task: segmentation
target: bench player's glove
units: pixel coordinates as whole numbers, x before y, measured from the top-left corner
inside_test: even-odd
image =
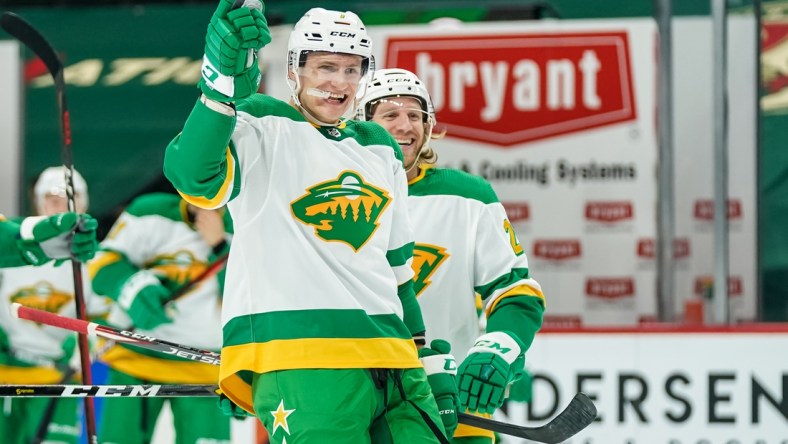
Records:
[[[210,21],[206,36],[205,53],[203,58],[202,75],[199,86],[205,96],[218,102],[231,102],[248,96],[256,92],[261,78],[260,70],[257,61],[257,52],[271,41],[270,32],[259,0],[246,0],[242,7],[233,9],[233,0],[221,0]]]
[[[162,324],[172,322],[165,312],[164,304],[170,300],[171,292],[163,285],[155,274],[147,270],[141,270],[129,277],[123,286],[117,302],[128,314],[134,324],[135,328],[150,330]]]
[[[81,262],[85,262],[93,258],[98,248],[96,236],[97,221],[89,215],[79,215],[73,212],[66,212],[47,217],[43,216],[29,217],[24,219],[20,226],[20,238],[17,242],[18,247],[25,260],[32,265],[41,265],[52,259],[61,260],[73,258]]]
[[[508,386],[521,377],[524,371],[524,345],[515,335],[507,332],[491,332],[479,337],[458,369],[458,384],[461,408],[470,412],[491,413],[503,404]]]
[[[419,350],[420,360],[425,369],[439,412],[447,437],[451,438],[458,425],[458,398],[456,380],[457,367],[454,356],[449,353],[451,348],[450,344],[444,340],[436,339],[431,342],[430,347],[424,347]]]

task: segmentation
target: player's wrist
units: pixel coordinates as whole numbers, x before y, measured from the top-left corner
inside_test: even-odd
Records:
[[[208,108],[218,113],[231,117],[236,117],[236,111],[235,106],[233,102],[229,102],[221,101],[209,97],[203,92],[200,97],[200,102]]]

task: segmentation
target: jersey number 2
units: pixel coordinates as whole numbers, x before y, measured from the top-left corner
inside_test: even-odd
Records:
[[[509,236],[510,243],[513,250],[516,256],[523,255],[523,249],[519,241],[509,220],[504,218],[504,230]]]

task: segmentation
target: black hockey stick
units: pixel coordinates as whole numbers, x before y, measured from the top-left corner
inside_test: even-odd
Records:
[[[15,317],[84,334],[89,334],[136,346],[153,350],[166,354],[189,360],[215,365],[220,365],[220,354],[215,352],[203,350],[162,340],[135,332],[122,330],[78,319],[66,317],[56,314],[24,306],[14,302],[11,306],[11,314]]]
[[[204,397],[217,395],[218,386],[213,385],[44,385],[0,385],[0,396],[7,397],[171,397]],[[505,423],[481,417],[460,413],[458,418],[460,423],[534,441],[550,444],[560,443],[572,437],[591,423],[595,419],[597,411],[591,400],[582,393],[578,393],[564,410],[549,423],[538,427],[528,427]]]
[[[33,439],[32,444],[40,444],[44,443],[48,432],[49,426],[51,424],[57,405],[58,398],[51,398],[48,402],[45,410]],[[62,376],[60,384],[65,384],[73,377],[76,371],[73,367],[68,367]]]
[[[66,100],[63,65],[50,43],[34,27],[17,15],[6,11],[0,18],[0,26],[7,32],[26,46],[43,61],[54,80],[56,94],[60,116],[61,140],[62,140],[61,157],[65,172],[66,192],[69,211],[76,212],[73,177],[73,162],[71,142],[71,130],[69,113]],[[86,320],[86,313],[81,264],[76,258],[72,258],[72,270],[77,318]],[[81,334],[78,338],[83,383],[88,384],[92,382],[90,363],[89,346],[86,335]],[[92,399],[86,397],[84,402],[86,426],[89,442],[97,444],[95,412]]]
[[[555,444],[563,442],[580,432],[593,422],[597,415],[597,409],[591,400],[584,393],[577,393],[564,410],[548,423],[537,427],[526,427],[492,420],[463,413],[459,413],[459,422],[474,427],[483,428],[508,435],[548,444]]]

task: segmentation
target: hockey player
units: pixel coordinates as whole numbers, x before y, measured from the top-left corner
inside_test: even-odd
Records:
[[[180,135],[166,148],[165,173],[188,202],[211,209],[227,205],[235,223],[235,236],[228,263],[223,311],[224,339],[219,383],[226,397],[261,420],[273,442],[291,444],[385,442],[408,444],[447,442],[424,369],[419,362],[415,340],[424,334],[423,322],[412,288],[412,237],[406,207],[407,186],[398,145],[379,125],[342,119],[354,111],[374,67],[369,36],[356,14],[312,8],[296,24],[288,43],[287,77],[292,93],[290,104],[256,92],[260,76],[254,54],[271,39],[262,12],[246,7],[231,11],[230,1],[224,0],[212,17],[207,36],[200,96]]]
[[[26,240],[19,241],[24,254],[16,256],[30,265],[0,269],[0,384],[58,384],[67,380],[76,372],[68,366],[76,344],[76,335],[62,329],[40,325],[11,317],[9,310],[11,302],[71,317],[76,315],[72,267],[48,259],[52,257],[63,259],[69,257],[68,238],[75,229],[78,218],[77,213],[65,212],[67,207],[63,167],[53,167],[42,171],[34,187],[34,203],[37,215],[22,221],[23,233],[30,230],[26,227],[32,223],[34,233],[48,232],[48,240],[33,242]],[[44,398],[5,398],[0,409],[0,434],[3,443],[18,444],[37,442],[34,437],[48,442],[77,443],[81,428],[78,424],[79,400],[66,398],[53,401]],[[90,231],[74,234],[75,242],[71,252],[83,261],[91,258],[95,249],[95,220],[89,217]],[[77,212],[85,213],[88,203],[87,184],[76,170],[73,177]],[[89,313],[93,315],[103,315],[107,307],[90,292],[90,285],[84,282],[84,293]],[[47,423],[44,414],[50,404],[55,408]],[[39,426],[45,432],[38,436]],[[76,242],[78,236],[84,238]]]
[[[383,69],[376,72],[358,110],[359,119],[376,121],[393,135],[403,151],[409,187],[408,207],[415,234],[414,284],[429,336],[449,339],[458,360],[467,355],[459,367],[457,376],[460,398],[460,410],[490,414],[503,403],[507,388],[524,373],[524,356],[542,322],[544,299],[540,286],[530,275],[526,256],[491,185],[481,178],[456,170],[432,167],[438,157],[429,145],[436,122],[433,106],[424,84],[411,72],[401,69]],[[493,436],[491,432],[460,425],[455,434],[455,443],[490,443]],[[486,332],[480,336],[475,293],[481,294],[487,319]],[[441,215],[439,224],[434,218]]]
[[[174,291],[198,276],[227,250],[231,223],[225,210],[203,210],[192,206],[175,194],[154,193],[140,196],[130,203],[117,220],[89,267],[95,291],[116,301],[108,321],[123,328],[208,350],[219,350],[221,345],[221,302],[220,279],[213,277],[199,283],[176,300],[171,300]],[[99,357],[109,368],[108,384],[215,384],[218,378],[218,367],[119,344],[115,344]],[[120,444],[141,444],[149,442],[165,398],[108,398],[104,400],[99,436],[100,442]],[[174,427],[178,443],[191,444],[203,442],[230,443],[230,419],[217,409],[215,401],[207,398],[173,398],[168,401],[173,414]]]
[[[41,174],[36,186],[37,208],[38,215],[26,218],[20,222],[10,221],[0,214],[0,268],[9,267],[19,267],[29,265],[43,265],[54,259],[60,260],[74,258],[84,262],[92,258],[98,246],[96,237],[97,221],[87,214],[80,214],[68,211],[63,189],[65,182],[63,167],[53,167],[47,169]],[[84,180],[75,171],[75,186],[84,184]],[[56,185],[51,189],[44,189],[52,184]]]

